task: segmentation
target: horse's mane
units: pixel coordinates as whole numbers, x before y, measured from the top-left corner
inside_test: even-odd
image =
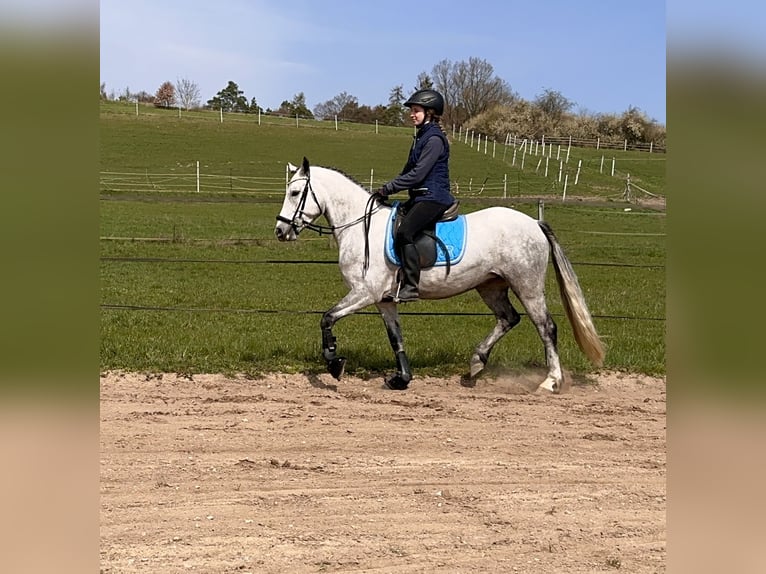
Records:
[[[329,170],[334,171],[342,175],[364,189],[366,191],[368,191],[366,186],[355,178],[347,173],[341,169],[333,166],[322,166]]]

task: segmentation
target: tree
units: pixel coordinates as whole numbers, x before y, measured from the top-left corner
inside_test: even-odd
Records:
[[[249,113],[257,113],[260,111],[264,111],[258,105],[255,97],[253,97],[249,105]]]
[[[502,79],[494,75],[494,69],[490,63],[482,59],[472,57],[468,60],[455,63],[445,60],[436,65],[432,71],[432,75],[434,79],[434,88],[444,96],[447,104],[443,121],[455,123],[463,123],[468,119],[477,115],[497,105],[504,105],[512,103],[516,98],[509,85]]]
[[[652,123],[640,109],[631,105],[622,115],[620,119],[622,135],[629,143],[633,143],[646,141],[645,135],[649,127]]]
[[[187,111],[193,108],[199,107],[200,99],[200,91],[198,85],[192,81],[186,78],[177,79],[175,87],[179,104]]]
[[[348,105],[353,104],[358,105],[358,99],[344,91],[337,95],[332,99],[317,105],[314,109],[314,116],[320,119],[331,119],[337,116],[341,116],[343,111]]]
[[[108,97],[106,91],[106,86],[105,82],[101,82],[100,85],[100,100],[108,100]]]
[[[136,100],[141,103],[155,103],[155,97],[143,90],[134,95]]]
[[[422,89],[432,89],[434,86],[433,80],[431,78],[426,72],[421,72],[417,78],[417,82],[414,92]]]
[[[154,97],[154,103],[155,107],[161,107],[170,108],[175,104],[176,98],[174,85],[170,82],[166,80],[158,89]]]
[[[536,96],[534,103],[552,123],[554,127],[560,123],[566,113],[570,111],[574,104],[559,92],[548,88],[545,88],[543,93]]]
[[[383,124],[394,126],[400,126],[404,124],[405,116],[405,109],[403,105],[405,98],[402,85],[396,85],[391,91],[389,95],[388,105],[383,112]]]
[[[228,112],[244,112],[248,111],[248,104],[243,91],[239,89],[238,85],[234,81],[229,81],[226,87],[217,93],[217,95],[207,101],[207,108],[217,109]]]
[[[135,95],[131,92],[129,87],[125,87],[118,97],[119,102],[120,101],[135,101]]]
[[[277,113],[285,115],[302,117],[310,119],[314,119],[314,114],[306,107],[305,93],[301,92],[294,96],[293,100],[289,102],[285,100],[277,111]]]

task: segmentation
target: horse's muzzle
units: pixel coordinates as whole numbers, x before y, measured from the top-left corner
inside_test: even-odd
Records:
[[[292,226],[281,224],[279,222],[275,228],[275,235],[278,240],[282,242],[287,241],[293,241],[297,239],[297,234]]]

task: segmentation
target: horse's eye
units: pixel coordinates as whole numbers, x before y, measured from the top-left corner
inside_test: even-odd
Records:
[[[300,194],[300,190],[293,190],[290,192],[290,196],[293,197],[294,197]]]

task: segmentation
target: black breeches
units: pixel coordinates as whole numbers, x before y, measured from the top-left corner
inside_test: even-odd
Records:
[[[424,230],[433,230],[436,224],[449,206],[434,202],[428,201],[420,201],[413,203],[402,220],[396,232],[394,240],[396,249],[401,250],[402,246],[414,243],[417,235]]]

